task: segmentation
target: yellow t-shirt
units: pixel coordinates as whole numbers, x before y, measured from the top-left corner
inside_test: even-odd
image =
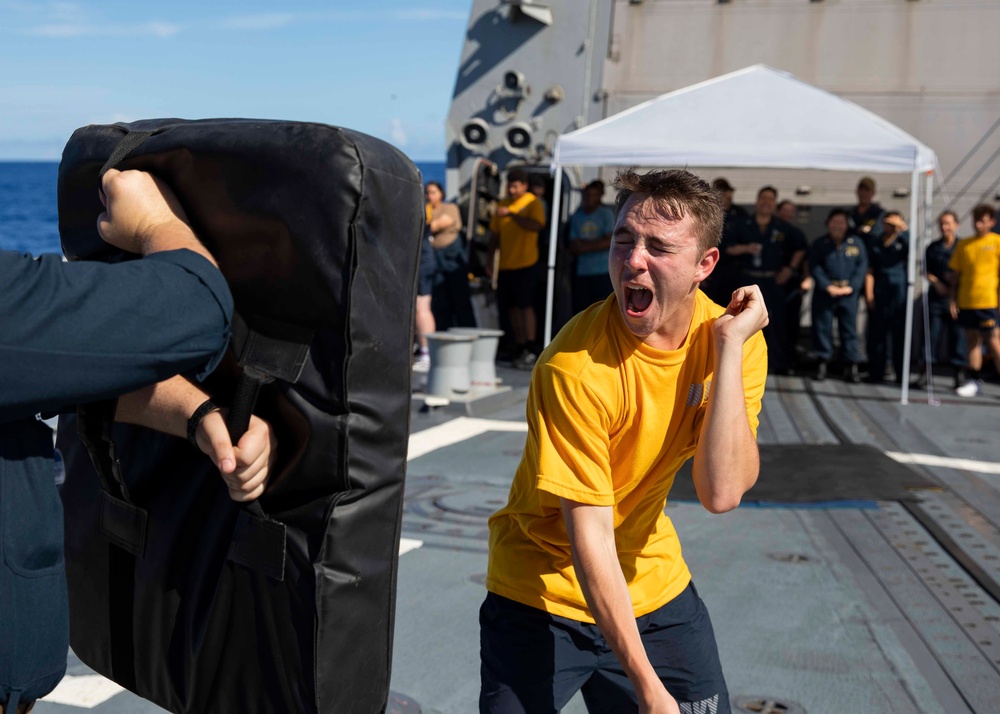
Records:
[[[958,308],[967,310],[998,308],[998,289],[1000,289],[1000,235],[991,232],[981,237],[974,236],[959,241],[948,264],[950,270],[959,273],[957,300]]]
[[[617,549],[636,618],[655,610],[679,595],[691,580],[672,521],[664,513],[665,501],[679,467],[694,454],[705,415],[714,367],[713,320],[725,311],[699,291],[689,334],[682,348],[671,351],[656,350],[642,343],[623,324],[614,295],[579,314],[563,328],[539,359],[532,374],[527,409],[528,433],[522,459],[514,477],[507,505],[491,517],[487,589],[496,594],[577,621],[594,623],[574,570],[566,528],[561,514],[560,497],[587,504],[613,507]],[[766,344],[759,332],[744,347],[744,393],[749,423],[755,435],[767,371]]]
[[[499,237],[500,260],[499,270],[513,270],[534,266],[538,261],[538,231],[530,231],[521,227],[510,216],[500,217],[494,214],[489,229]],[[498,205],[509,207],[511,213],[535,220],[543,227],[545,223],[545,205],[530,192],[527,192],[515,201],[508,199],[502,199]]]

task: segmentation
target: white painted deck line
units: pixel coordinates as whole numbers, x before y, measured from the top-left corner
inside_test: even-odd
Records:
[[[924,454],[916,454],[897,452],[886,452],[886,455],[900,463],[947,468],[989,474],[1000,474],[1000,463],[948,457]]]
[[[480,435],[489,431],[527,432],[527,424],[523,422],[517,422],[466,417],[459,417],[450,421],[410,435],[407,460],[411,460],[427,454],[438,449],[457,444]]]
[[[415,539],[405,538],[400,538],[399,554],[400,556],[417,549],[423,545],[423,541]]]
[[[44,697],[41,701],[88,709],[92,709],[104,703],[124,690],[121,686],[97,674],[91,675],[65,676],[51,693]]]

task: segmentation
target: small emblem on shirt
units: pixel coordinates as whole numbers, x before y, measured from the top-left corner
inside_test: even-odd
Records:
[[[711,386],[711,380],[707,380],[704,384],[690,384],[686,405],[690,407],[696,407],[700,406],[707,400]]]

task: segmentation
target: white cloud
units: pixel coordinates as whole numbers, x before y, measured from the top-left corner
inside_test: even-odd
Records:
[[[180,25],[167,22],[154,22],[131,25],[122,25],[78,23],[67,22],[42,24],[26,29],[24,34],[52,38],[126,36],[152,36],[166,39],[177,35],[182,29]]]
[[[405,147],[408,143],[408,137],[403,125],[402,119],[397,118],[390,119],[390,127],[389,136],[391,141],[398,147]]]
[[[235,16],[224,19],[220,24],[221,28],[227,30],[265,30],[278,29],[287,26],[302,18],[291,13],[265,13],[251,15]]]
[[[67,1],[33,3],[7,2],[5,7],[19,14],[23,23],[18,29],[8,28],[25,35],[51,38],[112,37],[128,36],[169,38],[178,34],[183,26],[178,23],[154,19],[142,22],[118,23],[105,21],[101,14],[93,12],[79,3]]]

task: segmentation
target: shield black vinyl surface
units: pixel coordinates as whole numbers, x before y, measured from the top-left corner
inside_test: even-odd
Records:
[[[59,222],[64,251],[72,259],[115,261],[134,258],[108,249],[96,233],[98,174],[110,157],[121,159],[118,169],[144,169],[163,179],[176,192],[197,234],[215,256],[233,294],[237,314],[229,354],[203,385],[218,405],[246,405],[276,427],[279,458],[257,512],[234,505],[212,463],[185,440],[126,425],[90,424],[94,456],[80,442],[73,419],[61,419],[59,443],[65,459],[66,555],[73,651],[90,667],[172,712],[383,712],[388,699],[398,552],[410,409],[410,354],[419,244],[424,221],[421,177],[415,166],[392,146],[362,134],[325,125],[276,121],[167,119],[79,129],[67,144],[59,172]],[[105,497],[95,466],[112,486],[120,476],[127,488]],[[130,133],[149,134],[140,141],[121,142]],[[96,411],[83,410],[78,421],[86,425]]]

